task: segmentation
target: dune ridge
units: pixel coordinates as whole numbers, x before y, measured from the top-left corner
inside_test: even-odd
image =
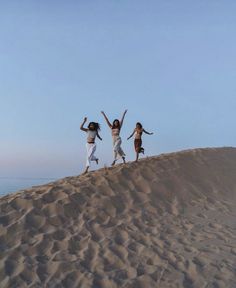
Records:
[[[105,288],[121,287],[130,288],[173,288],[179,287],[190,288],[236,288],[236,148],[209,148],[190,150],[146,158],[137,163],[129,163],[110,168],[104,168],[81,176],[67,177],[49,184],[30,188],[0,198],[0,288],[32,287]]]

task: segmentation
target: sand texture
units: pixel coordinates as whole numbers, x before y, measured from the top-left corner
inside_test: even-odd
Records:
[[[32,287],[103,288],[121,287],[126,288],[177,288],[236,288],[236,148],[212,148],[210,149],[197,149],[146,158],[137,163],[129,163],[99,170],[82,176],[66,178],[47,185],[35,187],[9,195],[0,198],[0,288]]]

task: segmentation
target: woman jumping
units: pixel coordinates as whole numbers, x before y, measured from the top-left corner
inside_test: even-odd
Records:
[[[87,117],[85,117],[83,122],[80,127],[81,130],[87,133],[87,141],[86,146],[87,150],[86,165],[86,169],[84,172],[85,175],[87,173],[89,168],[91,165],[91,161],[96,161],[97,165],[99,159],[95,157],[94,152],[95,154],[96,149],[96,145],[95,140],[97,136],[101,141],[102,139],[98,132],[100,130],[100,126],[98,123],[94,122],[90,122],[88,126],[88,128],[84,128],[84,124],[86,123],[87,119]]]
[[[113,145],[114,156],[114,160],[112,164],[113,167],[118,159],[122,158],[124,163],[126,163],[125,158],[126,155],[125,154],[121,147],[122,139],[121,141],[120,132],[123,124],[124,118],[127,112],[127,110],[124,111],[126,112],[124,112],[121,120],[115,119],[113,122],[113,124],[111,124],[106,115],[103,111],[101,112],[105,119],[108,125],[111,129],[112,133]]]
[[[143,132],[149,135],[153,135],[153,133],[148,132],[143,128],[141,123],[138,122],[136,125],[136,127],[133,132],[127,139],[128,141],[135,133],[134,145],[136,153],[136,162],[137,162],[139,158],[139,154],[142,153],[144,154],[144,148],[142,146],[142,134]]]

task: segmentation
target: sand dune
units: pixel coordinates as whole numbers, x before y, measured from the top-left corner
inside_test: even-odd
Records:
[[[105,168],[79,177],[68,177],[50,184],[36,187],[0,198],[0,287],[56,287],[109,288],[118,287],[149,288],[153,287],[164,288],[177,287],[192,288],[231,288],[236,287],[236,148],[218,148],[216,149],[198,149],[147,158],[137,163],[130,163],[112,168]]]

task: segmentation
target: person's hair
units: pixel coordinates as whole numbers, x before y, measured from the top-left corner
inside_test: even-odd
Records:
[[[113,122],[112,127],[112,129],[119,128],[120,128],[120,121],[117,119],[116,118]],[[115,126],[115,122],[117,121],[118,122],[118,126]]]
[[[97,131],[101,130],[100,129],[100,124],[96,122],[90,122],[88,126],[88,129],[91,130],[91,125],[95,126],[94,127],[94,130]]]
[[[137,122],[136,125],[140,126],[141,130],[143,128],[142,124],[139,122]]]

